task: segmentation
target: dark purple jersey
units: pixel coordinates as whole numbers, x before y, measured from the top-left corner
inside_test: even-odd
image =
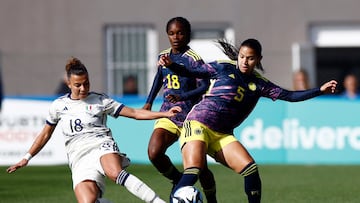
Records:
[[[211,78],[211,83],[208,91],[200,102],[194,106],[192,110],[188,113],[187,120],[195,120],[200,122],[215,131],[225,133],[233,133],[234,128],[240,125],[248,116],[254,108],[260,97],[266,97],[274,100],[279,99],[289,101],[300,101],[320,95],[322,93],[318,87],[310,90],[300,91],[288,91],[274,84],[255,71],[251,75],[242,74],[237,67],[235,61],[217,61],[194,68],[185,70],[179,65],[174,63],[169,67],[174,71],[184,75],[193,75],[197,77]]]
[[[146,102],[152,104],[156,96],[163,86],[163,102],[160,111],[168,111],[171,107],[176,106],[180,106],[183,110],[174,117],[170,118],[177,126],[182,127],[183,121],[185,120],[187,113],[192,109],[193,105],[200,101],[201,97],[206,91],[209,85],[209,79],[197,79],[194,77],[189,77],[181,76],[177,74],[168,68],[159,65],[157,73],[154,79],[153,85]],[[175,62],[182,65],[182,67],[192,68],[195,67],[200,66],[204,63],[200,56],[189,47],[183,52],[178,54],[171,53],[171,48],[162,51],[159,55],[159,59],[162,54],[169,54],[170,58]],[[180,101],[173,103],[169,102],[165,97],[170,94],[175,95],[180,95]]]

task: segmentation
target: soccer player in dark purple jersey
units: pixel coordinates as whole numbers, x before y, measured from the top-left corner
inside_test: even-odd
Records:
[[[181,187],[195,184],[206,160],[206,153],[225,166],[230,168],[244,177],[245,191],[249,203],[259,203],[261,199],[261,182],[257,166],[253,157],[249,154],[247,150],[233,135],[233,130],[237,127],[245,120],[255,107],[260,97],[265,97],[275,100],[279,99],[291,102],[303,101],[326,93],[334,93],[337,85],[336,81],[332,80],[324,84],[319,88],[310,89],[302,91],[290,91],[280,87],[259,74],[254,68],[264,71],[261,64],[262,54],[262,48],[260,43],[255,39],[248,39],[241,43],[240,49],[224,41],[218,40],[224,52],[231,60],[227,61],[217,61],[202,65],[195,68],[187,68],[175,62],[168,56],[162,56],[159,61],[159,65],[165,66],[178,74],[211,79],[211,84],[209,90],[204,96],[202,100],[189,112],[184,124],[183,130],[180,137],[180,144],[182,151],[184,170],[183,175],[177,186],[173,189],[172,193]]]
[[[183,123],[188,113],[191,109],[201,98],[208,88],[210,83],[209,79],[197,79],[194,77],[188,77],[182,76],[163,66],[159,66],[157,73],[154,79],[152,87],[143,109],[151,110],[153,102],[159,91],[163,86],[163,102],[160,111],[166,111],[174,106],[181,106],[182,111],[172,118],[160,119],[155,122],[154,129],[148,145],[148,156],[151,162],[162,175],[169,179],[176,185],[181,178],[182,174],[174,165],[166,153],[167,148],[177,141],[179,137]],[[191,32],[191,26],[187,19],[180,17],[176,17],[169,20],[166,27],[166,31],[171,47],[163,51],[159,54],[159,58],[163,55],[169,56],[171,60],[188,68],[199,66],[204,63],[200,56],[189,47]],[[216,203],[216,189],[215,180],[212,172],[208,169],[206,164],[204,164],[204,169],[200,175],[200,181],[205,195],[209,203]]]

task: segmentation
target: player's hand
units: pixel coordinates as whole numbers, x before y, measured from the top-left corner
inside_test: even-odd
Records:
[[[168,111],[169,116],[167,117],[170,117],[174,116],[178,113],[182,111],[181,107],[177,106],[173,107]]]
[[[161,55],[158,62],[158,66],[168,66],[172,64],[173,63],[171,59],[170,58],[169,54],[163,54],[165,55]]]
[[[28,164],[28,160],[26,159],[22,159],[21,161],[16,164],[9,167],[9,169],[8,167],[6,171],[9,173],[10,173],[14,172],[20,168],[24,167]]]
[[[328,82],[327,82],[320,87],[320,91],[326,94],[331,93],[335,93],[337,85],[337,81],[333,80],[332,80]]]
[[[142,109],[149,110],[150,111],[152,107],[152,105],[148,103],[146,103],[142,108]]]
[[[177,102],[181,100],[179,99],[181,99],[179,95],[175,94],[170,94],[165,97],[168,101],[172,103],[176,103]]]

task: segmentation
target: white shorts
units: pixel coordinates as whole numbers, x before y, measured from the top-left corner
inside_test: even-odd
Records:
[[[94,149],[84,156],[74,164],[71,169],[73,185],[73,189],[75,189],[76,185],[86,180],[90,180],[95,181],[101,191],[101,194],[104,194],[105,190],[105,173],[101,165],[100,160],[101,156],[111,153],[117,153],[123,156],[122,167],[123,169],[130,165],[130,160],[126,156],[126,155],[119,152],[117,145],[114,141],[107,141],[102,144],[98,149]]]

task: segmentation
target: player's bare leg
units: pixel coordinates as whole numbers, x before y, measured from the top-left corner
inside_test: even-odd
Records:
[[[74,192],[78,203],[92,203],[96,201],[100,192],[100,191],[95,181],[86,180],[86,181],[81,182],[75,186]]]
[[[206,147],[205,142],[196,140],[195,140],[188,142],[183,146],[182,151],[183,162],[184,170],[182,177],[179,182],[177,186],[172,190],[172,194],[178,189],[181,187],[186,186],[193,186],[196,182],[198,179],[199,175],[201,171],[204,167],[206,159]]]
[[[173,134],[166,130],[161,128],[156,128],[153,132],[148,145],[148,155],[149,159],[156,169],[165,177],[172,181],[173,184],[176,184],[180,179],[182,174],[174,165],[166,154],[166,150],[174,143],[178,140],[178,136],[174,134]]]
[[[165,177],[171,180],[173,184],[173,189],[180,179],[182,174],[174,165],[171,161],[169,157],[165,154],[167,149],[178,139],[177,135],[173,134],[166,130],[161,128],[154,129],[154,131],[150,139],[148,147],[148,155],[150,160],[157,170]],[[208,168],[206,163],[203,171],[200,173],[199,177],[202,188],[208,202],[209,203],[217,203],[216,196],[216,185],[214,176],[212,172]]]

